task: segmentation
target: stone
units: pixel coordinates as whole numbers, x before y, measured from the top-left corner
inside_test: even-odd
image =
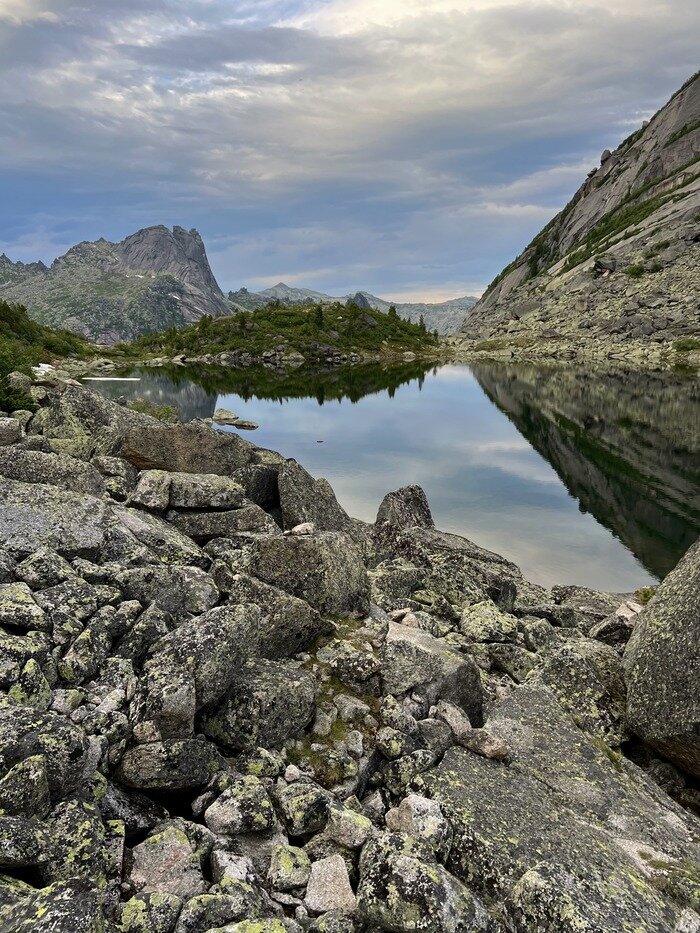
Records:
[[[250,572],[262,580],[306,601],[320,613],[332,615],[366,614],[369,609],[369,582],[360,550],[350,537],[340,532],[328,531],[311,536],[267,537],[251,543]]]
[[[469,656],[460,654],[426,632],[391,622],[382,654],[381,671],[384,692],[397,695],[418,689],[434,704],[439,698],[454,703],[466,712],[471,722],[480,725],[483,719],[481,682],[477,667]]]
[[[121,921],[121,928],[124,933],[173,933],[178,917],[182,908],[182,899],[175,894],[158,893],[148,894],[140,893],[131,898],[122,906]]]
[[[239,891],[235,894],[230,893],[206,894],[199,895],[189,900],[180,914],[175,929],[175,933],[206,933],[210,930],[229,924],[244,917],[251,909],[249,891],[245,890]]]
[[[262,782],[254,776],[248,775],[237,780],[205,810],[204,818],[208,827],[217,834],[234,835],[241,833],[264,832],[273,828],[275,824],[275,815],[273,806]]]
[[[328,820],[330,805],[328,793],[321,788],[313,784],[300,781],[285,787],[276,790],[276,797],[279,808],[290,836],[298,837],[318,832],[324,828]]]
[[[189,538],[160,517],[138,509],[126,508],[115,503],[112,511],[129,533],[163,564],[193,566],[202,567],[209,563],[198,546]]]
[[[201,728],[207,736],[229,751],[249,751],[258,746],[274,748],[303,731],[314,717],[317,687],[316,678],[293,663],[273,662],[257,659],[243,665],[239,663],[234,666],[235,682],[216,709],[202,718]]]
[[[351,911],[355,909],[356,901],[351,885],[346,864],[341,855],[332,855],[312,863],[309,879],[304,900],[305,907],[314,914],[321,914],[330,910],[339,909]]]
[[[228,478],[237,470],[255,462],[256,447],[240,438],[237,434],[217,431],[199,423],[179,424],[166,427],[159,423],[157,430],[141,422],[131,422],[115,452],[140,470],[158,470],[199,474],[214,473]]]
[[[17,933],[74,933],[78,930],[82,933],[102,933],[105,929],[105,916],[97,889],[81,879],[64,882],[37,889],[25,886],[22,894],[13,902],[0,906],[0,928]]]
[[[303,599],[290,595],[283,590],[242,573],[234,575],[229,588],[228,597],[231,602],[249,602],[259,606],[261,614],[259,627],[258,650],[261,656],[271,659],[291,657],[309,648],[320,636],[330,631],[329,623]]]
[[[24,583],[0,584],[0,625],[7,626],[25,631],[36,630],[47,630],[50,626],[50,622],[43,610],[35,601],[28,585]]]
[[[196,789],[204,786],[221,767],[223,761],[210,744],[200,739],[188,739],[170,743],[154,742],[136,746],[127,750],[120,762],[117,771],[117,778],[128,787],[149,791],[168,790],[172,791]]]
[[[326,837],[346,849],[360,849],[366,841],[372,829],[372,823],[366,816],[353,810],[347,807],[331,807],[325,832]]]
[[[289,891],[305,887],[309,879],[311,868],[311,864],[309,858],[303,849],[285,844],[280,844],[275,846],[272,852],[270,867],[268,874],[268,881],[273,889],[279,891]]]
[[[434,528],[434,523],[427,498],[422,488],[416,485],[411,485],[389,493],[384,497],[377,513],[376,524],[387,523],[398,528],[404,529],[413,527]]]
[[[0,780],[0,807],[7,815],[31,817],[42,819],[48,814],[51,805],[46,758],[42,755],[35,755],[18,762]]]
[[[69,456],[47,453],[15,448],[4,448],[0,447],[0,474],[10,480],[17,480],[28,483],[53,485],[72,492],[89,494],[98,497],[104,493],[104,482],[98,471],[90,464]]]
[[[623,661],[627,688],[627,718],[629,729],[681,768],[700,778],[700,627],[698,620],[700,601],[700,542],[696,542],[659,586],[653,598],[640,614],[631,638],[626,647]]]
[[[386,813],[386,826],[389,831],[402,833],[412,837],[428,845],[440,861],[444,861],[449,853],[452,840],[452,830],[438,803],[416,794],[408,794],[399,805]]]
[[[183,533],[197,542],[204,543],[216,538],[266,534],[281,535],[281,530],[270,515],[254,503],[228,511],[181,511],[171,510],[166,513],[166,519]]]
[[[164,511],[169,508],[178,509],[237,509],[242,505],[244,497],[244,489],[230,477],[207,473],[197,474],[148,470],[141,473],[136,487],[130,499],[132,504],[159,511]]]
[[[34,589],[44,589],[52,587],[64,582],[75,576],[76,572],[66,560],[53,550],[42,548],[17,565],[15,572],[17,577]]]
[[[579,726],[597,736],[612,747],[618,748],[626,738],[626,693],[624,676],[619,655],[615,650],[607,645],[586,639],[569,642],[551,651],[528,677],[527,682],[543,683],[555,692],[563,706],[568,710]]]
[[[305,523],[311,523],[320,531],[347,531],[351,528],[352,520],[340,506],[330,485],[325,479],[314,479],[296,460],[287,460],[280,468],[278,474],[278,487],[284,528],[290,529]]]
[[[582,930],[680,930],[686,898],[673,884],[664,885],[684,865],[697,863],[700,851],[695,840],[696,821],[661,792],[642,771],[579,728],[549,689],[527,684],[515,689],[490,715],[485,728],[508,744],[511,752],[507,766],[455,747],[448,749],[442,762],[417,780],[417,791],[438,803],[455,833],[447,867],[478,893],[498,890],[505,925],[516,930],[554,929],[566,933]]]
[[[497,642],[501,643],[516,642],[518,634],[518,620],[512,615],[503,612],[489,599],[464,608],[459,625],[460,632],[470,641],[481,643]]]
[[[219,600],[219,591],[211,577],[198,567],[178,566],[149,566],[124,570],[116,576],[116,580],[127,598],[137,600],[143,604],[154,604],[160,609],[170,614],[178,621],[182,621],[193,615],[199,615],[213,608]]]
[[[13,869],[26,867],[38,864],[48,859],[50,840],[48,832],[34,821],[20,816],[0,816],[0,867]]]
[[[22,428],[20,423],[13,418],[4,417],[0,417],[0,447],[16,444],[20,441],[22,434]]]
[[[466,886],[435,861],[433,851],[428,845],[401,833],[375,833],[363,850],[360,861],[360,880],[357,895],[359,916],[370,929],[392,933],[403,931],[427,931],[431,933],[454,933],[487,931],[491,929],[487,911]]]
[[[184,900],[206,891],[206,884],[201,868],[200,859],[187,835],[181,830],[174,827],[170,827],[161,832],[155,833],[133,848],[133,867],[129,878],[137,892],[145,894],[173,895]]]

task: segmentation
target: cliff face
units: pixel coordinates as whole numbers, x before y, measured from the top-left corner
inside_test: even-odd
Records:
[[[41,263],[30,264],[12,263],[5,257],[0,258],[0,294],[6,301],[24,304],[34,318],[44,323],[67,328],[95,340],[111,343],[135,338],[145,333],[195,322],[205,314],[218,315],[227,312],[226,302],[210,268],[203,242],[197,231],[176,227],[154,226],[139,231],[116,244],[103,239],[78,244],[47,268]]]
[[[623,142],[615,152],[604,151],[599,168],[592,171],[568,205],[497,278],[464,323],[464,338],[479,339],[501,337],[627,340],[632,339],[668,341],[700,333],[700,318],[698,311],[700,240],[700,74],[691,79],[654,118]]]

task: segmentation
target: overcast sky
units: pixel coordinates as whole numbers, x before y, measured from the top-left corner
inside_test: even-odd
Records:
[[[222,288],[264,287],[280,280],[338,294],[362,288],[387,297],[439,299],[479,292],[569,198],[605,147],[613,147],[649,116],[698,68],[699,0],[85,0],[0,0],[0,247],[13,259],[50,261],[79,239],[120,239],[140,227],[157,223],[199,228]]]

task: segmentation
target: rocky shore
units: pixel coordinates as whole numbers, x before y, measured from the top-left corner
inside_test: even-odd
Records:
[[[423,491],[413,486],[387,494],[372,526],[348,517],[325,480],[314,480],[298,463],[199,421],[170,425],[108,401],[69,379],[46,373],[35,382],[15,373],[17,387],[32,397],[38,409],[0,416],[0,932],[67,933],[473,933],[700,933],[700,544],[693,547],[653,594],[612,594],[563,585],[548,590],[527,581],[515,565],[469,541],[436,529]]]

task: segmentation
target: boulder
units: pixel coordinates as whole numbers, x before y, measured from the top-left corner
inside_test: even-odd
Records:
[[[50,621],[43,610],[35,601],[29,586],[25,583],[9,583],[0,585],[0,625],[7,626],[25,631],[34,630],[45,630],[50,628]]]
[[[0,474],[6,478],[34,484],[38,483],[53,485],[72,492],[85,493],[100,497],[104,491],[104,482],[98,471],[90,464],[69,456],[38,452],[19,448],[0,448]]]
[[[389,493],[383,499],[378,510],[376,520],[377,525],[387,523],[397,528],[405,529],[411,527],[434,528],[434,523],[427,498],[422,488],[417,485],[410,485]]]
[[[182,621],[192,615],[199,615],[214,607],[219,600],[219,592],[212,578],[198,567],[176,566],[150,566],[125,570],[117,575],[117,581],[126,596],[143,604],[154,604],[177,619]]]
[[[150,894],[140,893],[129,899],[122,907],[121,920],[121,926],[123,933],[173,933],[177,919],[182,907],[182,899],[176,895],[160,893],[156,894]]]
[[[19,816],[0,816],[0,868],[7,869],[14,869],[33,866],[46,861],[49,856],[51,842],[48,832],[35,821]]]
[[[13,418],[5,417],[0,417],[0,447],[14,445],[19,442],[22,436],[22,427],[19,421]]]
[[[700,855],[695,818],[672,802],[642,771],[599,741],[578,728],[552,692],[541,686],[525,685],[514,690],[490,715],[486,728],[509,745],[511,756],[507,765],[453,746],[439,765],[416,780],[418,792],[438,802],[455,833],[447,867],[477,891],[496,892],[506,927],[518,933],[542,929],[566,933],[631,929],[645,933],[681,930],[688,894],[680,880],[684,872],[695,872]]]
[[[141,473],[137,485],[130,498],[131,504],[158,511],[164,511],[169,508],[206,509],[235,509],[241,506],[244,496],[244,489],[231,478],[214,474],[170,473],[158,470],[148,470]]]
[[[333,490],[326,479],[314,479],[296,460],[288,460],[280,468],[278,474],[278,485],[284,528],[290,529],[303,523],[312,522],[319,531],[349,531],[352,525],[352,520],[338,503]]]
[[[112,511],[125,529],[153,555],[160,563],[204,566],[208,563],[205,556],[196,544],[187,536],[159,517],[137,509],[128,508],[115,504]]]
[[[364,847],[360,861],[360,881],[357,894],[359,914],[370,929],[396,933],[407,931],[425,931],[429,933],[474,933],[491,930],[491,922],[484,907],[471,893],[469,889],[437,862],[430,846],[411,836],[396,832],[392,833],[376,833]]]
[[[256,776],[248,775],[235,780],[205,811],[204,818],[207,826],[218,835],[236,835],[241,833],[264,832],[273,828],[276,822],[274,809],[262,782]]]
[[[311,913],[318,914],[337,909],[351,911],[356,908],[356,899],[351,887],[347,867],[341,855],[335,854],[318,860],[312,863],[304,901],[305,906]]]
[[[201,727],[205,734],[229,751],[248,751],[257,747],[274,748],[303,731],[314,717],[317,686],[316,678],[293,663],[253,660],[242,666],[237,664],[235,683],[215,710],[202,718]]]
[[[154,742],[133,747],[125,753],[117,769],[117,778],[128,787],[149,791],[167,790],[172,791],[195,789],[204,786],[223,765],[223,761],[210,743],[200,739],[189,739],[170,743]]]
[[[16,900],[0,907],[0,928],[15,933],[74,933],[78,930],[82,933],[103,933],[107,929],[102,900],[96,887],[83,879],[65,883],[56,883],[44,888],[35,889],[25,885]]]
[[[171,826],[162,831],[155,833],[133,848],[133,867],[129,878],[136,891],[146,894],[173,895],[184,900],[206,891],[206,883],[202,873],[200,859],[186,833],[178,828]]]
[[[309,858],[303,849],[285,844],[278,844],[273,848],[268,876],[269,881],[273,889],[279,891],[288,891],[304,887],[308,881],[311,869],[311,864]]]
[[[417,689],[432,704],[441,699],[450,701],[464,710],[473,724],[480,725],[483,720],[482,706],[483,702],[479,671],[471,657],[461,654],[426,632],[391,622],[388,631],[381,657],[381,675],[384,694],[398,695]]]
[[[212,430],[206,425],[196,422],[166,426],[158,421],[156,430],[151,424],[132,422],[126,429],[117,449],[118,454],[140,470],[162,470],[173,473],[214,474],[229,477],[237,470],[257,461],[255,447],[235,434]]]
[[[268,537],[252,542],[250,557],[250,571],[260,579],[306,601],[319,612],[331,615],[366,614],[369,609],[369,581],[360,551],[351,538],[341,532],[323,532],[313,536]]]
[[[627,686],[627,713],[629,729],[680,767],[700,778],[700,542],[696,542],[661,584],[650,602],[638,616],[635,628],[624,654],[624,667]]]
[[[215,538],[264,534],[281,535],[281,530],[270,515],[257,505],[251,503],[240,508],[226,511],[183,511],[171,510],[166,513],[166,519],[184,534],[198,542],[207,542]]]

